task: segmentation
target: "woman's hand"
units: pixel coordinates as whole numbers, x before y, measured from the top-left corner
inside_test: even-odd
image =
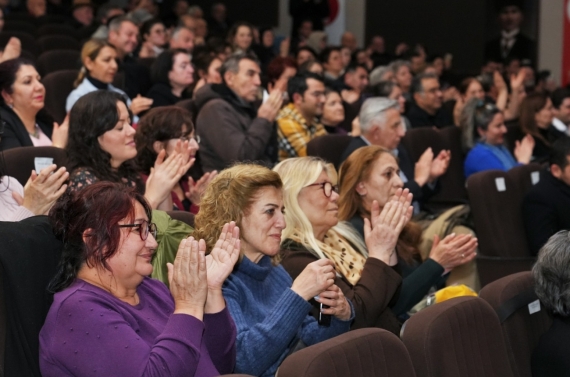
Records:
[[[39,175],[33,170],[31,175],[24,188],[24,197],[22,198],[16,191],[11,194],[18,204],[26,208],[36,215],[47,215],[50,209],[58,198],[66,191],[67,185],[63,183],[69,178],[69,174],[64,166],[56,171],[57,166],[53,164],[41,171]]]
[[[316,301],[325,305],[330,307],[322,310],[322,314],[332,315],[343,321],[346,321],[350,319],[352,312],[351,307],[347,300],[342,291],[338,286],[334,284],[324,291],[319,294],[318,298],[315,298]]]
[[[430,258],[437,262],[445,269],[445,274],[457,266],[467,263],[474,259],[476,255],[475,251],[478,245],[477,239],[469,234],[456,235],[453,233],[440,240],[436,234],[434,237],[432,248],[430,252]]]
[[[53,125],[52,138],[52,146],[60,148],[65,148],[67,144],[68,140],[69,122],[69,114],[67,114],[64,120],[60,126],[55,121]]]
[[[367,246],[370,257],[377,258],[390,265],[390,258],[396,246],[400,234],[403,228],[410,219],[413,213],[413,207],[410,205],[413,198],[408,189],[398,189],[393,199],[386,204],[380,213],[378,201],[373,201],[371,209],[371,219],[364,218],[365,225],[364,226],[365,242]]]
[[[195,183],[192,177],[188,177],[188,184],[189,190],[184,194],[194,205],[200,205],[201,197],[210,183],[217,175],[217,171],[213,171],[211,172],[207,172]]]
[[[307,265],[305,268],[294,281],[291,289],[300,296],[307,301],[316,296],[334,284],[335,274],[333,262],[327,259],[320,259]]]
[[[130,108],[131,112],[135,115],[137,115],[144,111],[149,110],[152,105],[153,101],[154,100],[149,98],[143,97],[139,94],[135,98],[131,100],[131,104]]]
[[[535,144],[535,141],[532,135],[528,134],[520,141],[516,141],[514,152],[515,157],[517,161],[522,164],[527,164],[530,162]]]
[[[153,209],[157,209],[165,201],[171,198],[171,192],[174,187],[193,164],[196,158],[189,158],[189,152],[181,153],[175,150],[171,155],[166,158],[166,151],[163,149],[157,156],[154,168],[151,168],[151,172],[147,180],[146,185],[145,196],[150,203]],[[187,148],[187,142],[185,142]]]
[[[224,225],[219,238],[211,252],[206,257],[208,290],[221,290],[223,284],[225,280],[231,273],[240,255],[240,242],[239,229],[233,221]],[[204,242],[202,239],[200,243]]]
[[[201,250],[197,241],[190,237],[181,241],[178,250],[174,264],[167,263],[169,284],[171,293],[175,303],[175,314],[188,314],[202,320],[208,292],[207,281],[207,272],[205,252],[205,247]]]

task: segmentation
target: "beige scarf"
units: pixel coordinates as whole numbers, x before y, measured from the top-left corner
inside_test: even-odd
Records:
[[[340,273],[353,287],[358,282],[361,276],[366,258],[356,250],[344,239],[336,232],[331,229],[325,235],[324,242],[316,241],[321,250],[326,257],[334,263],[336,272]],[[298,232],[294,232],[291,239],[301,244],[305,244],[301,239]]]

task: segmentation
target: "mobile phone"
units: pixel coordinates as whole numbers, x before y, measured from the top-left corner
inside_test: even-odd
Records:
[[[38,175],[43,169],[48,167],[53,164],[53,158],[45,157],[36,157],[34,160],[35,170]]]
[[[323,314],[321,310],[326,309],[330,307],[321,303],[320,304],[320,308],[318,320],[318,324],[321,326],[326,327],[330,327],[331,321],[332,316],[328,314]]]

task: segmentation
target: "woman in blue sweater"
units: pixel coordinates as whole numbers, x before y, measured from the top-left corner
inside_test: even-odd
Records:
[[[235,220],[240,229],[240,260],[223,286],[223,294],[237,329],[237,362],[235,372],[261,376],[274,376],[283,359],[299,348],[315,344],[348,331],[354,316],[354,310],[341,291],[334,283],[335,274],[332,262],[324,258],[309,264],[294,281],[282,266],[276,265],[276,257],[280,250],[281,234],[285,226],[282,185],[279,175],[267,168],[255,165],[237,165],[221,172],[209,185],[202,198],[200,211],[196,217],[196,230],[193,236],[198,239],[204,239],[208,245],[215,243],[221,232],[214,230],[214,224],[222,223],[228,219]],[[316,319],[308,314],[312,306],[308,301],[313,299],[331,308],[321,310],[323,314],[332,315],[330,326],[319,325]]]
[[[463,110],[460,124],[463,134],[463,145],[466,150],[470,149],[464,164],[464,173],[466,178],[475,173],[487,170],[499,170],[508,171],[514,166],[530,163],[535,142],[533,137],[528,133],[521,141],[517,141],[514,150],[514,157],[504,145],[504,136],[507,132],[503,114],[494,104],[487,104],[480,100],[474,99],[469,101]]]

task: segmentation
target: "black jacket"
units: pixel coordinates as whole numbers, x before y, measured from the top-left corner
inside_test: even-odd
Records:
[[[5,122],[4,131],[0,141],[0,150],[4,151],[13,148],[31,146],[33,145],[31,138],[23,123],[15,112],[5,105],[0,105],[0,114],[1,120]],[[53,128],[53,124],[48,115],[44,112],[39,112],[36,118],[36,121],[42,132],[51,139]]]
[[[453,125],[454,122],[452,116],[447,112],[443,106],[439,109],[435,115],[431,115],[412,102],[411,102],[408,110],[406,115],[409,120],[411,124],[412,128],[427,127],[434,127],[441,128]]]
[[[119,61],[119,73],[123,73],[123,83],[116,83],[118,87],[126,92],[130,99],[134,99],[138,95],[145,96],[150,88],[151,86],[150,72],[149,68],[143,65],[139,64],[135,58],[131,56],[126,56],[123,61]]]
[[[146,95],[146,97],[153,99],[152,108],[163,106],[167,106],[174,105],[178,102],[184,98],[175,96],[172,92],[172,88],[168,85],[162,83],[158,83],[153,85]]]
[[[552,325],[549,330],[540,337],[538,344],[533,353],[531,359],[532,377],[570,377],[570,357],[568,357],[568,342],[570,339],[570,319],[554,316]]]
[[[523,200],[523,219],[525,226],[530,251],[532,255],[537,255],[540,249],[552,235],[561,230],[570,230],[570,186],[555,177],[548,171],[542,171],[540,180],[536,185],[532,187]]]
[[[490,59],[497,62],[504,62],[510,58],[517,58],[523,60],[529,60],[531,64],[536,65],[536,58],[535,60],[536,49],[535,42],[528,37],[521,33],[516,36],[515,42],[506,57],[503,59],[501,41],[502,37],[499,36],[487,42],[485,48],[485,59],[488,60]]]

